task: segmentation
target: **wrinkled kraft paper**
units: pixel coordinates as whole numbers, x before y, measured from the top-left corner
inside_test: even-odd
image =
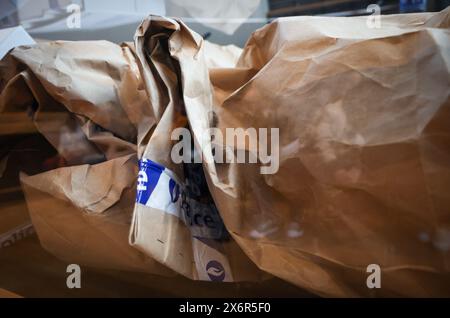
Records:
[[[137,172],[137,163],[134,154],[93,165],[83,165],[60,168],[32,176],[21,175],[22,185],[33,224],[37,231],[42,246],[51,253],[66,261],[100,268],[153,273],[164,275],[175,275],[172,271],[128,245],[128,236],[135,196],[135,176]]]
[[[148,123],[147,127],[141,126],[138,132],[138,155],[140,162],[136,203],[130,235],[130,242],[133,246],[177,272],[191,279],[223,282],[260,280],[267,276],[254,265],[228,233],[209,193],[201,164],[175,164],[171,159],[171,150],[176,141],[171,139],[171,134],[174,129],[188,126],[184,103],[185,99],[181,92],[182,87],[179,62],[169,55],[169,50],[176,50],[181,48],[169,47],[173,42],[169,40],[171,36],[178,35],[181,27],[190,41],[195,41],[196,45],[204,40],[185,26],[170,19],[155,17],[144,21],[137,31],[135,38],[136,52],[141,62],[142,72],[152,109],[152,113],[149,118],[155,118],[156,122],[143,118]],[[235,63],[238,49],[234,47],[220,48],[212,44],[209,47],[212,52],[220,52],[225,61],[214,59],[212,54],[209,62],[210,66],[222,64],[232,67]],[[199,71],[205,72],[207,65],[203,59]],[[194,189],[200,189],[198,196],[194,195]],[[182,50],[193,48],[186,46]]]
[[[133,172],[138,188],[130,239],[132,244],[148,256],[147,264],[157,261],[190,278],[225,281],[256,279],[260,274],[247,256],[261,269],[323,296],[449,296],[449,212],[450,208],[449,129],[449,10],[436,14],[382,16],[380,28],[367,28],[367,18],[330,18],[308,17],[280,19],[253,34],[236,65],[211,61],[204,41],[179,21],[152,17],[144,21],[136,33],[136,52],[143,66],[133,63],[104,63],[99,57],[109,60],[109,48],[96,48],[102,55],[66,59],[57,57],[78,51],[57,49],[68,42],[52,42],[46,50],[56,49],[46,68],[41,63],[39,44],[33,71],[25,53],[17,60],[14,51],[7,58],[16,69],[0,67],[0,112],[25,111],[31,100],[34,125],[72,166],[33,176],[21,175],[26,197],[39,196],[70,203],[83,218],[109,216],[109,209],[116,209],[117,195],[103,193],[104,200],[75,196],[83,188],[67,189],[72,180],[86,180],[86,171],[105,166],[121,175],[112,165],[127,166],[137,148],[140,167]],[[203,164],[206,179],[219,215],[227,230],[201,232],[192,227],[184,207],[198,204],[189,194],[189,179],[199,168],[173,164],[170,157],[172,129],[179,127],[190,127],[198,150],[207,158],[212,156],[209,148],[199,148],[206,128],[280,128],[280,169],[273,175],[260,175],[260,164]],[[58,140],[58,127],[68,125],[83,138],[72,145],[86,144],[89,148],[83,155]],[[102,139],[91,137],[89,127],[106,134],[108,140],[126,140],[125,151],[109,151]],[[367,289],[368,264],[378,264],[381,268],[381,289]],[[73,84],[85,76],[102,88],[101,82],[115,89],[99,89],[101,98],[92,93],[89,85]],[[112,191],[125,193],[137,185],[126,177]],[[148,193],[145,178],[150,175],[158,182],[152,184],[164,191]],[[167,205],[155,207],[152,193],[162,193]],[[38,124],[55,115],[63,118],[60,125]],[[112,44],[102,41],[103,46],[113,46],[118,60],[123,62],[122,51]],[[86,155],[93,153],[87,164],[110,159],[97,165],[83,165]],[[108,118],[112,114],[117,123],[96,114],[103,112]],[[69,73],[70,83],[57,79]],[[38,200],[28,200],[31,211]],[[205,211],[215,223],[214,211]],[[124,110],[107,111],[110,105]],[[146,85],[140,84],[140,72]],[[143,268],[133,263],[132,268]]]
[[[116,45],[105,41],[89,42],[75,42],[55,41],[28,47],[17,47],[1,64],[1,113],[3,118],[18,120],[17,132],[39,132],[54,146],[63,160],[61,164],[70,166],[30,176],[22,173],[21,180],[30,213],[42,245],[53,254],[67,261],[101,268],[148,272],[164,275],[174,275],[173,271],[129,246],[123,234],[129,230],[136,186],[137,162],[127,155],[136,153],[136,142],[142,149],[146,142],[146,129],[155,125],[156,120],[147,98],[134,55],[133,44]],[[228,269],[227,259],[222,260],[216,249],[223,249],[213,240],[206,244],[203,237],[192,242],[197,246],[198,256],[204,251],[217,253],[219,263],[207,263],[208,271],[203,272],[201,279],[223,281],[243,280],[239,271],[235,278]],[[218,223],[211,236],[229,241],[229,236],[211,199],[204,196],[209,202],[205,205],[192,201],[192,206],[211,211],[210,215],[201,214],[204,221]],[[235,65],[241,50],[234,46],[221,47],[210,43],[209,47],[214,56],[222,56],[221,60],[210,58],[209,64],[231,67]],[[248,262],[246,277],[259,277],[257,267],[239,250],[233,260],[237,263]],[[200,173],[198,167],[191,167],[188,174],[204,177],[200,164]],[[234,242],[226,242],[224,249],[239,249]],[[211,235],[208,231],[198,228],[196,234]],[[169,145],[160,144],[162,154]],[[161,226],[156,218],[152,222],[156,227]],[[82,54],[86,48],[90,50],[89,54]],[[202,186],[208,195],[206,183]],[[193,249],[190,245],[186,255]]]
[[[131,48],[127,45],[120,46],[106,41],[97,41],[75,42],[58,41],[40,43],[33,46],[23,46],[16,48],[0,62],[0,112],[2,117],[29,122],[26,113],[30,114],[36,130],[44,136],[70,165],[99,162],[128,154],[135,153],[136,133],[140,112],[148,108],[138,68]]]
[[[63,167],[32,175],[21,174],[21,182],[33,224],[43,247],[60,258],[70,262],[102,268],[144,272],[174,276],[174,272],[128,245],[128,237],[135,197],[137,167],[136,152],[136,140],[141,114],[150,109],[132,47],[126,44],[121,46],[104,41],[80,42],[45,42],[34,46],[23,46],[15,49],[0,63],[0,118],[4,118],[3,127],[10,121],[15,134],[28,133],[41,133],[58,152],[57,165]]]
[[[158,144],[169,145],[171,129],[186,125],[185,111],[198,150],[207,128],[280,128],[280,167],[275,174],[260,175],[259,164],[213,164],[211,147],[202,147],[206,176],[214,201],[231,236],[259,268],[322,296],[450,296],[449,254],[450,240],[450,124],[449,80],[450,50],[449,10],[435,14],[381,16],[381,28],[368,28],[366,17],[349,18],[295,17],[277,20],[252,34],[235,68],[208,69],[204,41],[180,21],[151,17],[143,22],[136,35],[137,54],[144,65],[144,77],[155,114],[160,119],[141,158],[150,159],[178,174],[169,157],[169,151],[163,152]],[[133,244],[151,256],[164,255],[160,261],[186,275],[195,277],[195,267],[176,253],[178,245],[182,251],[188,250],[190,243],[189,231],[174,216],[136,204],[132,235]],[[366,283],[369,273],[365,272],[370,263],[381,267],[381,289],[369,289]],[[166,231],[153,229],[151,221],[157,218],[167,224]],[[182,89],[182,98],[177,93],[176,84]],[[184,236],[178,234],[181,227],[185,232]],[[243,145],[241,149],[255,151]]]

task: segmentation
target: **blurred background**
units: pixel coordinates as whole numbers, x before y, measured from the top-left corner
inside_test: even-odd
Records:
[[[131,41],[138,23],[148,14],[152,14],[181,17],[191,28],[211,41],[220,44],[234,44],[242,47],[252,32],[277,17],[305,15],[352,16],[370,14],[374,11],[366,11],[369,4],[377,4],[381,14],[391,14],[407,12],[440,11],[450,4],[450,0],[371,0],[367,1],[353,0],[194,0],[39,0],[0,0],[0,28],[22,25],[34,39],[71,40],[96,40],[103,39],[115,42]]]

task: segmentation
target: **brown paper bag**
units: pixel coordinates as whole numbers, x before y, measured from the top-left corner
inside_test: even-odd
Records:
[[[42,133],[66,160],[70,164],[95,163],[135,152],[136,136],[136,129],[139,124],[140,111],[149,108],[135,58],[129,45],[120,46],[106,41],[81,41],[77,42],[58,41],[40,43],[34,46],[23,46],[16,48],[0,62],[0,120],[10,118],[21,118],[25,123],[29,119],[21,117],[24,112],[30,113],[37,130]]]
[[[104,41],[88,42],[69,42],[57,41],[38,44],[32,47],[24,46],[14,49],[0,64],[0,113],[1,127],[7,131],[8,120],[15,119],[20,123],[11,126],[18,129],[8,133],[41,133],[63,158],[62,164],[71,166],[53,170],[47,165],[47,172],[35,174],[33,169],[30,176],[22,175],[21,179],[31,217],[42,245],[53,254],[67,261],[95,267],[171,275],[175,275],[172,271],[128,246],[128,235],[135,195],[134,188],[137,164],[134,158],[136,150],[136,131],[140,124],[140,117],[149,107],[132,46],[125,44],[121,46]],[[28,123],[33,125],[36,129],[29,129]],[[44,169],[46,164],[37,162]],[[4,207],[0,215],[6,215]]]
[[[205,163],[206,173],[213,197],[228,230],[250,258],[262,269],[320,295],[331,296],[450,296],[449,254],[450,238],[449,212],[450,208],[450,152],[449,51],[449,10],[437,14],[381,16],[381,28],[367,28],[367,17],[345,18],[301,17],[280,19],[254,33],[246,45],[236,68],[217,70],[209,74],[202,64],[202,41],[182,36],[182,31],[173,34],[170,43],[172,56],[180,61],[186,111],[197,145],[201,145],[205,130],[215,124],[223,131],[227,128],[279,128],[279,170],[274,174],[261,175],[259,165]],[[381,269],[381,289],[370,289],[367,284],[369,264],[379,265]],[[216,122],[211,122],[207,115],[212,108],[216,114]],[[203,157],[212,157],[207,148],[203,148]],[[245,144],[241,149],[255,152]],[[214,97],[211,92],[211,83],[214,87]]]
[[[38,234],[42,246],[51,253],[59,258],[72,263],[100,268],[155,273],[162,275],[174,275],[172,271],[128,245],[128,236],[135,196],[135,176],[137,172],[137,165],[134,155],[114,159],[94,165],[84,165],[60,168],[32,176],[21,175],[22,184],[33,224]]]
[[[228,230],[250,258],[262,269],[320,295],[333,296],[449,296],[449,236],[450,184],[449,121],[449,10],[437,14],[382,16],[380,28],[368,27],[367,17],[345,18],[300,17],[277,20],[252,35],[235,68],[208,70],[203,40],[179,21],[150,17],[138,30],[136,39],[137,53],[147,70],[146,84],[159,122],[142,156],[158,163],[163,174],[167,172],[169,179],[179,175],[169,158],[170,152],[154,151],[153,142],[168,145],[171,130],[185,125],[183,110],[177,110],[176,90],[169,85],[178,85],[182,88],[184,106],[197,149],[201,150],[210,190]],[[232,144],[203,144],[205,131],[210,128],[279,128],[279,169],[273,174],[261,174],[260,164],[215,164],[211,152],[213,146],[225,148]],[[189,241],[189,231],[181,232],[185,225],[169,213],[136,204],[131,238],[134,245],[181,273],[189,263],[178,268],[176,264],[182,263],[181,256],[171,253],[182,240]],[[368,280],[372,263],[381,267],[381,289],[372,289]],[[230,150],[244,150],[255,155],[255,150],[244,143]],[[154,227],[149,220],[155,218],[167,226]],[[195,269],[182,274],[196,278]],[[161,81],[150,81],[157,73]]]
[[[137,198],[130,235],[130,243],[138,249],[182,275],[195,280],[218,281],[252,281],[261,279],[263,275],[241,250],[234,240],[229,237],[207,187],[201,164],[176,164],[171,159],[171,151],[175,141],[171,139],[171,134],[175,129],[187,127],[187,120],[181,90],[183,86],[180,76],[180,63],[171,57],[169,51],[196,49],[187,41],[185,46],[174,47],[171,39],[175,36],[184,38],[188,41],[202,41],[200,37],[192,32],[185,26],[171,19],[151,17],[140,24],[135,37],[136,52],[141,62],[142,72],[152,109],[156,122],[147,121],[147,128],[143,124],[138,131],[138,144],[140,163]],[[221,63],[232,66],[236,60],[236,48],[220,48],[211,44],[211,50],[221,51],[225,58]],[[210,66],[219,64],[211,59]],[[202,64],[201,68],[206,68],[206,64]],[[194,188],[198,190],[195,196]]]

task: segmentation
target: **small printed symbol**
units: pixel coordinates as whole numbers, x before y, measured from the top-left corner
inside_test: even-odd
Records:
[[[212,260],[206,265],[206,270],[208,275],[211,280],[211,281],[215,281],[222,282],[225,278],[225,271],[223,267],[218,261]]]

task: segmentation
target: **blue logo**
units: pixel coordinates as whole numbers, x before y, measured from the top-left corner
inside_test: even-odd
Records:
[[[143,159],[139,161],[139,170],[137,182],[137,187],[136,202],[144,205],[148,205],[150,197],[160,181],[162,173],[165,173],[165,167],[159,164],[148,159],[143,158]],[[174,180],[170,178],[167,191],[170,195],[170,199],[172,203],[177,202],[180,196],[180,192],[181,192],[179,184]]]
[[[211,281],[222,282],[225,278],[225,271],[223,267],[218,261],[212,260],[206,265],[206,271]]]

